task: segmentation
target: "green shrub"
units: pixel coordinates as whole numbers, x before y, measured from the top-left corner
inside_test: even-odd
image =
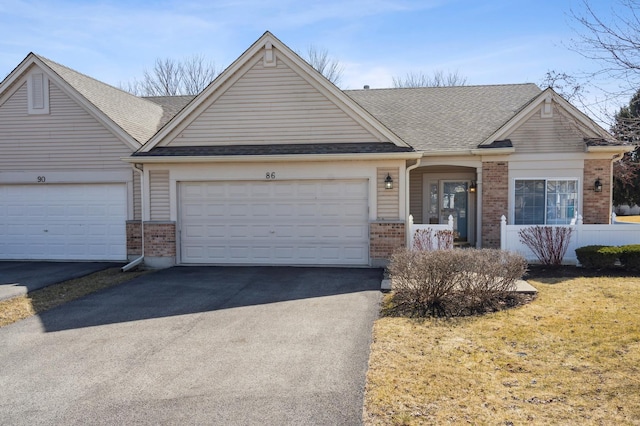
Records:
[[[622,246],[618,248],[620,252],[620,261],[622,265],[626,270],[635,271],[640,271],[640,244],[635,244],[633,245],[628,245]]]
[[[577,258],[581,265],[585,268],[596,269],[609,268],[614,267],[620,255],[619,247],[598,245],[591,245],[578,248],[575,250]]]
[[[519,254],[499,250],[485,249],[451,249],[430,251],[402,250],[395,252],[388,267],[392,283],[394,311],[403,315],[416,316],[459,316],[499,309],[501,298],[515,289],[515,281],[521,278],[527,267],[525,259]]]

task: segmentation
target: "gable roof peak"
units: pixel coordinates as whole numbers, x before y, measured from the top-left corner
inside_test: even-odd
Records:
[[[33,54],[33,57],[67,84],[88,102],[95,107],[140,144],[144,143],[158,130],[163,114],[162,107],[152,101],[142,98],[98,80],[37,54]]]
[[[398,146],[408,147],[408,144],[353,99],[346,94],[270,32],[266,31],[232,63],[225,69],[202,91],[167,123],[141,148],[139,152],[147,152],[155,147],[172,133],[189,124],[188,116],[199,114],[201,109],[205,108],[208,102],[212,102],[254,65],[251,61],[262,57],[262,64],[265,68],[278,66],[278,60],[290,66],[298,75],[351,117],[361,124],[365,129],[378,135],[380,140],[386,139],[391,141]]]

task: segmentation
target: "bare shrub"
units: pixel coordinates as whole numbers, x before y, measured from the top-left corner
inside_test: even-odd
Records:
[[[452,231],[448,230],[441,230],[434,232],[433,228],[428,228],[424,229],[419,229],[414,233],[413,246],[413,250],[428,251],[440,249],[452,249],[454,240]]]
[[[489,249],[477,250],[470,249],[462,250],[418,251],[402,250],[395,253],[392,257],[389,267],[390,276],[393,284],[393,295],[392,306],[388,313],[413,316],[458,316],[499,309],[507,294],[515,289],[515,281],[522,277],[526,269],[526,261],[518,254]]]
[[[414,233],[413,246],[413,250],[424,251],[429,251],[433,250],[433,228],[428,228],[426,229],[419,229]]]
[[[456,315],[462,315],[491,310],[499,310],[499,305],[508,293],[513,292],[516,288],[516,281],[524,275],[527,267],[527,263],[523,256],[516,253],[490,249],[480,250],[463,250],[469,253],[460,273],[464,276],[463,286],[460,290],[461,294],[457,295],[461,302],[458,306],[459,311]]]
[[[527,246],[536,256],[542,264],[558,266],[562,264],[562,261],[568,249],[573,229],[569,227],[535,226],[519,230],[518,234],[521,242]]]
[[[436,232],[436,237],[438,244],[438,249],[453,249],[454,236],[453,231],[447,230],[441,230]]]

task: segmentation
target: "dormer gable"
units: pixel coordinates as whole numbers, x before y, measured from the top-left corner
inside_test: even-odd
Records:
[[[548,88],[535,97],[529,104],[525,106],[506,123],[482,143],[477,148],[486,148],[488,152],[497,141],[510,140],[515,153],[558,153],[585,152],[588,148],[584,140],[596,139],[609,141],[614,145],[618,145],[609,133],[551,89]]]
[[[352,143],[391,143],[407,148],[404,142],[270,33],[266,33],[258,40],[148,142],[139,152],[147,152],[155,147],[300,144]]]

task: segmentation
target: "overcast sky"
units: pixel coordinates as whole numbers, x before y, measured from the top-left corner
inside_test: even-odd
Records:
[[[180,59],[196,54],[204,55],[220,68],[226,67],[268,29],[293,50],[305,50],[311,43],[324,48],[344,65],[342,88],[355,89],[367,84],[374,88],[391,87],[393,77],[415,72],[430,74],[435,70],[458,73],[467,79],[467,84],[541,83],[548,69],[575,74],[598,66],[569,49],[579,27],[571,17],[571,10],[581,11],[581,0],[489,0],[485,1],[449,0],[303,0],[180,0],[162,1],[140,0],[0,0],[0,78],[4,77],[31,51],[115,86],[141,76],[144,69],[152,67],[156,57]],[[604,15],[610,15],[610,1],[592,0],[591,4]]]

